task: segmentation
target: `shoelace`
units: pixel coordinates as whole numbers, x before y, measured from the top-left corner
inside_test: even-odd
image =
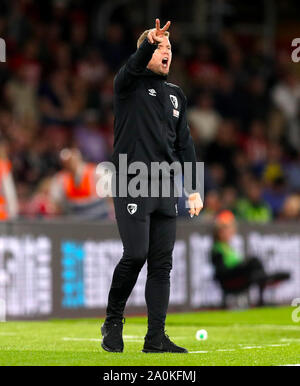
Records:
[[[167,341],[168,343],[174,346],[176,346],[175,343],[172,342],[170,338],[166,333],[166,331],[164,331],[164,337]]]

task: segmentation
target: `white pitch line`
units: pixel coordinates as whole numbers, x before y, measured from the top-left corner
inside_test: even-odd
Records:
[[[300,344],[300,339],[294,338],[282,338],[281,341],[284,342],[299,342]]]
[[[265,344],[261,346],[249,346],[241,347],[241,349],[252,349],[259,348],[257,349],[268,347],[280,347],[287,346],[290,344],[286,343],[284,344]]]
[[[280,329],[285,330],[300,331],[300,326],[286,325],[267,324],[257,324],[253,325],[247,324],[235,324],[232,326],[225,326],[229,328],[235,327],[233,328],[239,328],[243,327],[247,328],[251,328],[260,329],[258,328],[265,329]]]
[[[290,343],[282,343],[280,344],[268,344],[257,346],[245,346],[241,347],[234,349],[221,349],[206,351],[202,350],[200,351],[191,351],[188,353],[193,354],[205,354],[215,352],[230,352],[239,350],[244,349],[244,350],[255,349],[261,349],[269,347],[282,347],[290,345]],[[67,341],[85,341],[98,342],[102,342],[102,339],[93,338],[89,338],[67,337],[63,337],[62,340]],[[136,342],[142,342],[145,340],[143,339],[136,339],[134,338],[139,338],[139,336],[131,335],[125,335],[124,338],[125,338],[127,343]],[[15,332],[11,334],[15,335]],[[242,346],[242,344],[238,345]]]
[[[246,346],[244,347],[239,348],[241,349],[260,349],[264,347],[262,346]]]
[[[251,350],[255,348],[264,348],[261,346],[244,346],[246,347],[241,347],[241,350]]]
[[[85,338],[67,337],[63,337],[62,340],[67,341],[89,341],[98,342],[102,342],[102,339],[92,338]],[[128,339],[127,337],[126,341],[129,343],[132,342],[141,342],[145,340],[141,339]]]
[[[76,338],[68,337],[63,337],[62,340],[67,341],[92,341],[101,342],[102,340],[103,339],[89,338],[78,338],[74,337]]]
[[[143,336],[129,335],[123,335],[123,338],[132,339],[143,339]]]
[[[218,349],[216,351],[220,352],[224,352],[237,351],[234,349]]]
[[[203,353],[222,352],[229,352],[236,351],[244,349],[261,349],[269,347],[279,347],[288,346],[289,344],[287,343],[285,344],[268,344],[260,346],[249,346],[241,347],[234,349],[221,349],[206,351],[191,351],[188,353],[194,354],[199,353]]]

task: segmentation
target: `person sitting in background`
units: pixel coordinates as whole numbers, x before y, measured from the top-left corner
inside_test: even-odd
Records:
[[[227,292],[241,292],[253,285],[257,285],[259,289],[259,305],[263,305],[263,293],[266,286],[287,279],[291,276],[286,272],[278,272],[270,275],[266,274],[263,265],[257,257],[247,257],[245,260],[231,245],[232,240],[236,233],[237,227],[233,213],[225,209],[216,217],[214,233],[214,240],[211,252],[211,259],[215,269],[215,277],[220,283],[225,295]],[[226,305],[226,299],[224,298],[224,305]]]
[[[238,201],[236,205],[235,212],[238,218],[245,221],[249,222],[264,223],[269,222],[272,218],[272,213],[270,208],[266,202],[262,198],[262,194],[261,183],[257,180],[253,179],[247,183],[245,189],[245,196]]]
[[[22,214],[26,217],[43,217],[47,218],[56,216],[58,214],[57,211],[58,209],[51,199],[50,193],[52,182],[51,177],[47,177],[40,182],[37,188],[32,197],[25,203],[24,208]]]
[[[16,218],[18,214],[18,203],[16,191],[14,182],[12,174],[12,167],[10,162],[7,156],[6,148],[6,144],[2,141],[0,143],[0,221],[4,221]]]
[[[107,141],[103,132],[100,126],[99,117],[97,111],[92,109],[88,109],[84,114],[83,120],[82,124],[77,126],[75,130],[74,135],[76,143],[86,161],[98,163],[107,160],[108,156]]]
[[[262,179],[265,186],[262,195],[265,201],[268,203],[272,210],[274,217],[277,217],[280,212],[284,202],[288,194],[289,189],[287,185],[287,180],[284,171],[283,163],[284,155],[284,150],[283,146],[279,143],[275,142],[268,145],[267,159],[262,171]]]
[[[300,199],[299,195],[294,194],[287,197],[280,212],[278,219],[281,221],[298,221],[300,218]]]
[[[191,126],[194,130],[196,142],[200,141],[201,145],[211,142],[215,138],[221,118],[218,113],[214,110],[213,105],[213,100],[211,94],[203,94],[197,97],[196,106],[189,109],[188,114],[188,118]]]
[[[238,195],[237,189],[233,186],[226,186],[222,189],[221,193],[222,209],[225,209],[233,211],[235,207],[237,199],[237,193]]]
[[[221,122],[218,128],[218,131],[215,139],[206,147],[204,159],[206,163],[206,167],[212,168],[215,164],[222,166],[225,174],[224,177],[224,184],[231,185],[235,183],[236,177],[236,169],[234,163],[234,159],[237,152],[238,151],[236,126],[234,122],[230,120],[225,120]]]
[[[60,158],[63,170],[54,176],[51,186],[51,196],[61,214],[65,214],[74,216],[88,220],[95,220],[112,218],[112,203],[110,198],[98,197],[96,190],[97,179],[96,172],[97,164],[85,163],[79,150],[75,148],[69,149],[65,148],[60,153]]]
[[[267,153],[267,157],[265,162],[262,166],[261,172],[263,179],[266,184],[272,184],[274,180],[283,176],[284,174],[283,163],[284,153],[284,149],[280,143],[274,142],[268,143]]]
[[[299,192],[300,194],[300,152],[291,150],[289,153],[289,160],[285,163],[284,168],[284,175],[286,176],[287,184],[289,188],[289,190],[295,192]]]
[[[286,184],[286,180],[284,176],[280,176],[276,178],[264,189],[262,196],[263,198],[268,204],[272,210],[273,216],[276,218],[279,214],[281,211],[285,201],[288,196],[288,188]]]
[[[266,128],[264,122],[259,120],[254,120],[251,124],[250,128],[250,132],[248,136],[242,140],[241,144],[249,162],[254,170],[255,171],[259,172],[263,164],[265,163],[267,155],[267,147]]]
[[[275,105],[283,114],[285,118],[287,128],[286,133],[286,137],[290,146],[296,149],[300,147],[300,140],[299,125],[298,121],[299,117],[300,88],[300,81],[299,76],[294,69],[290,68],[286,68],[277,82],[271,91],[271,97]]]
[[[199,216],[200,221],[210,222],[211,220],[212,222],[216,215],[220,210],[221,208],[221,203],[220,196],[219,192],[216,190],[211,190],[206,193],[205,200],[206,204],[202,214]]]

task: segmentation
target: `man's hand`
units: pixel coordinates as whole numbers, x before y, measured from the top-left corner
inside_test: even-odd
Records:
[[[147,36],[148,40],[151,44],[157,44],[162,42],[163,40],[164,33],[167,31],[171,23],[169,20],[161,30],[160,25],[160,20],[158,19],[156,19],[156,28],[150,30],[150,31]]]
[[[188,201],[190,209],[189,212],[191,217],[195,216],[194,215],[198,216],[203,207],[203,203],[199,193],[194,193],[189,195]]]

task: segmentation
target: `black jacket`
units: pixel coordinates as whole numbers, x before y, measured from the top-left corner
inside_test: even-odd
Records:
[[[112,158],[118,172],[118,162],[119,154],[127,154],[128,164],[135,161],[143,161],[149,168],[151,162],[159,162],[166,161],[170,164],[174,161],[180,161],[183,171],[183,162],[193,162],[193,187],[195,187],[195,172],[196,158],[193,141],[191,137],[186,114],[187,102],[185,96],[179,86],[166,82],[166,76],[159,75],[146,68],[157,46],[146,39],[117,74],[114,81],[114,111],[115,115],[114,132],[114,150]]]

